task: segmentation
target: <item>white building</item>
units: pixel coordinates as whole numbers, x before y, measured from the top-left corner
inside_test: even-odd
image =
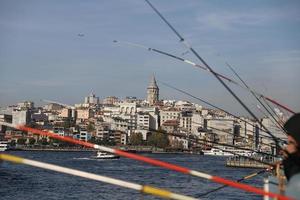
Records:
[[[159,111],[160,115],[160,124],[162,125],[165,121],[170,120],[176,120],[180,118],[180,111],[178,109],[172,108],[168,108],[170,109],[162,110]]]
[[[191,133],[192,129],[192,119],[193,113],[188,111],[184,111],[180,113],[180,129],[185,133]]]
[[[25,125],[29,123],[31,119],[31,116],[29,111],[27,110],[16,110],[12,112],[12,124],[15,125]]]
[[[136,102],[131,102],[133,103],[127,102],[123,102],[119,104],[120,114],[127,115],[135,115],[137,110],[137,106]]]
[[[96,97],[95,94],[91,93],[88,97],[85,97],[85,99],[84,103],[87,104],[91,104],[96,105],[94,104],[99,104],[99,97]]]
[[[211,129],[214,133],[216,133],[219,139],[219,142],[224,143],[232,143],[233,137],[233,133],[234,121],[233,119],[221,118],[210,118],[212,119],[207,119],[207,129]]]
[[[141,112],[137,114],[137,129],[145,130],[149,130],[150,124],[150,117],[149,113],[143,113]]]
[[[120,100],[116,97],[114,96],[110,96],[103,99],[103,104],[106,105],[117,105],[119,101]]]
[[[79,139],[83,141],[87,141],[91,139],[91,133],[88,133],[86,129],[81,129],[79,133]]]

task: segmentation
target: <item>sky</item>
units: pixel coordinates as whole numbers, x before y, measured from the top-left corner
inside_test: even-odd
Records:
[[[236,114],[246,115],[243,109],[214,77],[206,72],[174,59],[123,43],[113,43],[114,40],[136,43],[168,52],[183,57],[196,63],[201,63],[191,52],[184,54],[187,50],[175,35],[143,0],[101,0],[97,1],[61,0],[26,0],[0,0],[0,106],[3,107],[27,100],[33,101],[37,104],[41,104],[41,99],[47,99],[68,104],[80,103],[92,92],[101,98],[113,95],[123,99],[127,96],[135,96],[142,99],[146,99],[146,89],[153,73],[158,81],[161,99],[180,99],[206,105],[200,102],[161,84],[162,81],[183,90]],[[154,5],[211,67],[216,71],[237,80],[225,63],[229,62],[239,74],[254,90],[278,101],[296,111],[300,112],[300,2],[296,0],[257,0],[247,1],[229,0],[225,1],[209,0],[191,0],[187,1],[177,0],[150,0]],[[255,100],[248,92],[229,84],[229,85],[246,104],[257,113]]]

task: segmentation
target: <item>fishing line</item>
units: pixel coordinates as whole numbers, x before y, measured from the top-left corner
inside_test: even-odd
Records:
[[[133,46],[145,49],[149,51],[151,51],[174,58],[181,61],[206,71],[211,72],[209,69],[201,65],[195,63],[191,61],[180,57],[164,51],[149,47],[139,44],[130,42],[120,41],[114,40],[115,43],[122,43]],[[254,93],[261,98],[265,100],[266,100],[266,96],[251,89],[245,87],[234,80],[223,75],[219,73],[215,72],[214,72],[216,75],[225,80],[240,87],[240,88]],[[286,107],[288,106],[283,106],[283,105],[278,103],[278,106],[284,109],[288,108]],[[286,111],[291,111],[290,109]],[[268,97],[268,99],[272,99],[270,98]],[[273,111],[272,108],[271,110]],[[292,112],[294,113],[293,110]],[[274,99],[273,101],[275,101]]]
[[[194,170],[184,167],[165,162],[151,158],[131,153],[126,152],[118,149],[115,149],[95,144],[88,142],[83,141],[74,139],[70,137],[61,136],[54,133],[33,128],[24,126],[18,126],[14,125],[4,122],[0,122],[0,124],[17,129],[35,134],[46,136],[63,141],[81,145],[83,146],[92,148],[107,152],[132,159],[158,166],[168,169],[200,178],[203,178],[214,182],[223,184],[246,191],[258,194],[264,196],[269,196],[274,198],[283,199],[291,199],[283,195],[265,191],[261,189],[245,184],[235,182],[218,176],[214,176],[206,173]]]
[[[240,179],[236,180],[236,182],[241,182],[248,179],[252,178],[263,173],[270,171],[270,169],[268,168],[263,170],[262,170],[251,174],[243,177]],[[196,197],[201,197],[206,196],[210,194],[220,190],[227,187],[228,186],[224,185],[222,186],[221,186],[205,193],[196,195]]]
[[[273,115],[268,109],[261,101],[252,90],[246,83],[233,68],[230,64],[226,62],[226,64],[228,67],[239,80],[243,83],[246,88],[248,88],[251,93],[255,98],[263,107],[269,114],[274,120],[283,131],[285,132],[284,128],[282,126]]]
[[[234,136],[234,134],[228,131],[227,131],[220,129],[210,126],[207,126],[208,128],[219,131],[229,134],[233,136]],[[267,155],[271,155],[271,154],[266,153],[251,149],[243,149],[245,150],[254,151],[252,152],[262,153]],[[272,145],[265,143],[260,142],[260,144],[267,145],[265,146],[269,146],[271,147]],[[250,139],[243,136],[237,136],[244,139]],[[193,123],[201,125],[203,125],[203,124],[195,122],[193,122]],[[278,157],[276,155],[272,155],[274,157]]]
[[[189,96],[202,102],[212,107],[222,111],[244,122],[252,126],[254,125],[241,118],[236,115],[233,114],[219,107],[212,104],[207,101],[193,95],[181,89],[175,87],[171,85],[161,81],[157,80],[159,82],[164,85],[177,91],[187,95],[188,96]],[[258,128],[262,131],[266,133],[267,133],[266,131],[260,128]],[[273,140],[273,138],[269,136],[264,136],[270,138],[272,138]],[[278,138],[278,139],[282,140],[279,138]]]
[[[210,71],[215,77],[227,90],[240,104],[261,126],[262,127],[266,130],[268,134],[272,137],[276,144],[276,146],[280,148],[278,139],[265,127],[256,116],[241,100],[227,85],[213,70],[200,56],[184,39],[175,29],[162,15],[149,1],[150,0],[145,0],[149,5],[160,17],[173,31],[179,38],[180,40],[180,42],[184,43],[187,48],[203,63],[205,67],[207,67]]]
[[[157,130],[152,129],[153,132],[156,132],[166,134],[177,137],[182,137],[188,139],[186,140],[191,140],[196,143],[199,144],[204,144],[209,143],[216,144],[221,146],[234,147],[238,149],[245,150],[249,150],[245,148],[239,148],[235,146],[227,144],[215,142],[197,138],[198,139],[192,138],[191,138],[188,136],[184,136],[180,134],[172,133],[167,133]],[[257,159],[253,157],[242,155],[232,151],[220,148],[220,147],[213,146],[213,148],[224,151],[225,152],[233,154],[233,155],[245,158],[261,163],[266,164],[264,165],[274,166],[274,164]],[[203,142],[198,142],[201,141]],[[250,149],[249,151],[251,151]],[[269,155],[268,153],[267,155]]]
[[[27,159],[20,157],[7,154],[0,154],[0,160],[1,160],[9,161],[15,163],[28,165],[39,168],[45,169],[62,173],[80,177],[88,179],[102,182],[110,184],[119,186],[125,188],[136,190],[142,193],[149,194],[160,197],[168,199],[187,200],[196,200],[196,198],[191,197],[171,192],[170,191],[146,185],[142,185],[118,179],[86,172],[56,165],[38,161]]]

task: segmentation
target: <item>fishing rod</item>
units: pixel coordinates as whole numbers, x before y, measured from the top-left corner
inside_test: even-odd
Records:
[[[212,107],[222,111],[229,115],[230,115],[244,122],[249,125],[253,126],[254,125],[245,120],[219,107],[212,104],[207,101],[193,95],[181,89],[175,87],[171,85],[158,80],[158,82],[162,83],[164,85],[177,91],[187,95],[188,96],[189,96],[202,102]],[[264,132],[267,133],[267,132],[259,127],[259,131],[260,130]],[[273,139],[272,137],[268,136],[263,136],[265,137]],[[285,142],[286,141],[279,139],[281,138],[277,138],[283,142]]]
[[[143,45],[135,43],[122,41],[116,40],[112,41],[115,43],[123,43],[132,46],[145,49],[149,51],[153,51],[153,52],[167,56],[181,61],[206,71],[211,72],[208,68],[203,66],[199,64],[197,64],[191,61],[172,54],[164,51],[149,47],[147,47]],[[266,97],[266,96],[253,90],[249,89],[242,85],[237,82],[236,81],[221,74],[216,72],[213,72],[222,79],[228,81],[228,82],[236,85],[243,89],[254,93],[261,98],[269,101],[270,97]],[[277,105],[282,108],[294,114],[295,112],[288,108],[288,107],[281,104],[274,100],[272,101],[271,102]]]
[[[278,139],[262,124],[258,118],[244,103],[229,87],[213,70],[205,61],[185,40],[176,30],[162,15],[150,2],[149,0],[145,0],[148,4],[159,16],[168,26],[178,37],[183,44],[202,62],[204,66],[210,70],[210,71],[215,77],[226,89],[239,103],[257,122],[261,125],[273,139],[278,147],[279,148],[280,148]]]
[[[267,105],[270,110],[272,110],[272,111],[280,120],[280,117],[274,110],[270,105],[265,98],[262,98],[262,99],[266,105]],[[281,124],[284,124],[282,122],[281,120]]]
[[[35,167],[49,170],[62,173],[80,177],[88,179],[106,183],[138,191],[145,194],[149,194],[167,199],[186,200],[196,200],[196,198],[176,193],[171,192],[168,190],[158,188],[146,185],[142,185],[131,182],[109,177],[86,172],[83,171],[47,163],[24,158],[7,154],[0,154],[0,160],[4,160],[18,164],[23,164]]]
[[[226,64],[228,67],[239,80],[243,83],[245,87],[249,89],[250,92],[255,98],[263,107],[269,114],[274,120],[283,131],[284,133],[285,131],[283,127],[277,120],[269,110],[256,95],[253,91],[248,85],[241,77],[233,68],[230,64],[226,62]]]
[[[234,134],[228,131],[227,131],[220,129],[210,126],[206,126],[209,128],[213,130],[216,130],[221,132],[226,133],[230,135],[234,136]],[[244,149],[242,150],[247,150],[252,151],[258,153],[262,153],[268,155],[272,156],[271,155],[271,154],[261,152],[256,150],[250,149]],[[270,146],[271,148],[272,145],[265,143],[261,142],[261,144],[268,146]],[[243,136],[238,136],[241,138],[246,139],[250,139]],[[203,124],[195,122],[192,122],[199,125],[203,125]],[[272,155],[273,157],[277,157],[276,155]],[[235,145],[233,146],[237,148],[239,148],[235,146]]]
[[[219,150],[220,150],[227,153],[233,154],[234,156],[241,157],[260,163],[270,166],[274,166],[275,164],[267,162],[264,161],[254,157],[244,155],[234,152],[230,150],[228,150],[215,146],[212,147]],[[212,141],[210,141],[202,139],[194,139],[194,142],[195,140],[197,144],[201,144],[206,145],[206,143],[216,144],[222,146],[233,147],[235,146],[226,144],[223,143],[220,143]],[[239,148],[235,147],[237,149],[242,149],[244,148]],[[198,142],[201,141],[203,142]]]
[[[262,170],[251,174],[243,177],[235,181],[237,182],[241,182],[248,179],[252,178],[258,175],[262,174],[266,172],[268,172],[271,170],[268,168],[266,169],[264,169]],[[227,187],[228,186],[224,185],[222,186],[221,186],[217,188],[214,189],[202,194],[197,195],[196,197],[201,197],[206,196],[210,194],[220,190]]]
[[[14,125],[4,122],[0,122],[0,124],[23,131],[28,132],[39,135],[45,136],[67,142],[80,145],[87,147],[96,149],[118,155],[124,157],[136,160],[157,166],[159,166],[171,170],[197,177],[202,178],[218,183],[223,184],[246,191],[264,196],[286,200],[291,199],[288,197],[283,195],[265,191],[256,187],[245,184],[235,182],[218,176],[214,176],[200,171],[192,170],[188,168],[158,160],[144,156],[139,155],[127,152],[117,149],[107,147],[79,140],[74,139],[70,137],[61,136],[54,133],[33,128],[21,125],[21,126]]]
[[[280,128],[278,124],[271,119],[270,118],[271,117],[267,117],[269,116],[263,111],[259,105],[256,106],[259,111],[263,114],[264,118],[265,118],[270,119],[270,121],[275,125],[278,130],[282,131],[282,130],[281,126]],[[279,121],[278,123],[280,123]],[[284,131],[283,133],[285,133]]]
[[[203,139],[196,138],[192,138],[186,135],[183,135],[179,133],[166,133],[159,130],[154,130],[154,129],[151,131],[166,134],[172,136],[183,138],[190,140],[195,143],[198,144],[206,145],[206,143],[216,144],[222,146],[233,147],[237,149],[244,150],[254,151],[249,149],[238,147],[232,145],[210,141]],[[236,156],[242,157],[251,160],[270,166],[274,166],[274,164],[267,162],[261,160],[254,157],[243,155],[237,153],[229,150],[223,149],[219,147],[214,146],[215,149],[221,150],[227,153],[230,153]],[[265,154],[269,156],[271,156],[272,155],[265,153],[261,152],[257,152],[260,153]],[[272,157],[274,157],[273,155]]]

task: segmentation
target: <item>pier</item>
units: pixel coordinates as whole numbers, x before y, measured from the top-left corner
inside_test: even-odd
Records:
[[[269,166],[269,165],[253,160],[252,159],[238,156],[234,156],[236,157],[231,157],[227,158],[226,163],[226,167],[231,167],[248,168],[268,168]],[[261,157],[261,161],[268,162],[268,163],[272,163],[275,161],[272,158],[266,157],[265,158]]]

